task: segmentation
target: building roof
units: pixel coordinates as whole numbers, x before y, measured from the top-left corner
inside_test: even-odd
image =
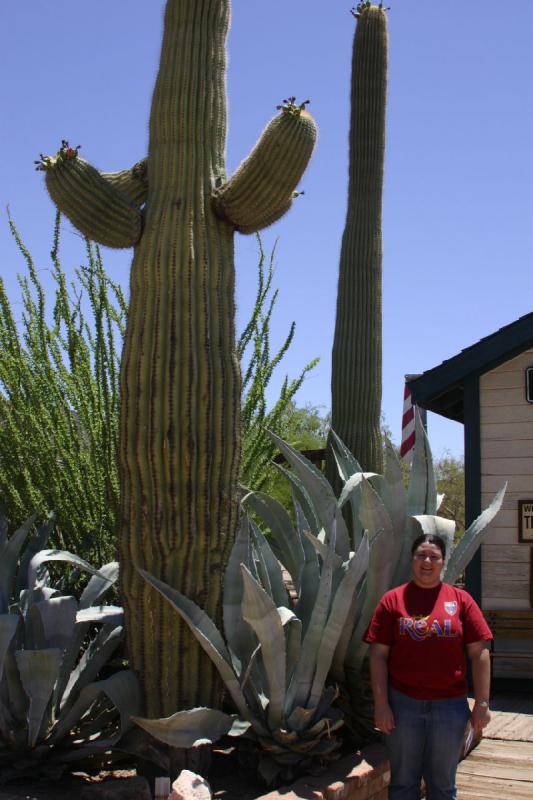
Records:
[[[485,337],[456,355],[408,382],[412,394],[413,402],[422,407],[456,421],[464,422],[464,411],[463,394],[465,381],[472,377],[484,374],[533,346],[533,311],[508,325]]]

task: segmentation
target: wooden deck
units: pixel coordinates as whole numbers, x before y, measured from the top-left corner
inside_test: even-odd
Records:
[[[529,800],[533,800],[533,694],[496,694],[491,703],[491,723],[486,728],[481,742],[459,766],[457,777],[458,800]]]

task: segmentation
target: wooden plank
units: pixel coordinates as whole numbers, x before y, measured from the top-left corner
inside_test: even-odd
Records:
[[[519,632],[526,631],[533,632],[533,619],[530,611],[526,610],[506,611],[495,610],[486,612],[486,618],[495,635],[505,636],[509,638],[513,636],[518,636]]]
[[[526,781],[508,780],[502,782],[501,778],[490,778],[482,776],[474,776],[462,772],[460,766],[457,777],[458,800],[502,800],[502,796],[516,800],[532,800],[532,795],[533,787],[531,783]],[[461,763],[463,764],[467,763],[468,759]]]
[[[483,733],[484,737],[484,741],[493,741],[498,745],[506,741],[510,741],[516,744],[524,744],[531,763],[531,753],[533,749],[533,721],[531,714],[507,713],[508,712],[492,713],[492,717],[491,721]]]
[[[484,542],[482,546],[482,563],[494,561],[499,562],[517,562],[529,565],[531,556],[531,545],[524,547],[519,544],[507,546],[503,546],[494,544],[488,544]]]
[[[490,594],[483,591],[482,600],[482,607],[485,613],[489,610],[494,609],[526,609],[530,607],[530,604],[527,598],[519,600],[512,598],[500,598],[492,597]]]
[[[510,528],[503,528],[495,527],[491,526],[483,536],[483,543],[481,547],[498,545],[499,546],[508,546],[510,547],[515,545],[524,547],[524,545],[518,542],[518,531],[517,526]]]
[[[496,528],[513,528],[517,529],[518,523],[518,505],[517,501],[513,508],[506,508],[502,507],[493,521],[490,526],[491,529]],[[487,494],[482,495],[482,507],[486,507],[486,505],[490,500],[490,496],[488,492]]]
[[[528,476],[533,476],[533,454],[526,457],[514,457],[510,458],[506,457],[492,457],[490,458],[486,457],[481,459],[481,475],[488,475],[513,476],[519,475]],[[533,441],[532,444],[532,449],[531,453],[533,453]]]
[[[497,440],[510,441],[522,439],[529,439],[533,438],[532,426],[530,422],[516,421],[501,423],[482,422],[481,429],[481,441],[488,440]]]
[[[462,774],[499,778],[501,780],[508,780],[533,781],[533,769],[529,766],[517,762],[516,760],[506,757],[505,761],[493,757],[486,759],[473,757],[472,755],[466,758],[467,764]]]
[[[522,383],[518,386],[502,388],[494,388],[486,386],[481,387],[480,396],[480,408],[500,406],[509,406],[528,405],[525,393],[525,380],[522,376]]]
[[[483,581],[489,582],[494,580],[499,581],[520,581],[529,584],[529,560],[524,563],[504,561],[506,562],[496,561],[482,562],[482,571]]]
[[[520,580],[512,578],[504,579],[491,575],[483,576],[483,591],[485,596],[497,599],[513,599],[522,602],[526,608],[529,604],[529,588],[530,590],[529,576]]]
[[[515,405],[489,406],[481,406],[480,411],[480,418],[482,427],[486,424],[503,424],[513,422],[519,422],[528,423],[530,427],[530,437],[533,424],[533,404],[529,404],[524,400],[523,404]]]
[[[533,497],[533,475],[510,475],[508,478],[508,493],[521,493]],[[482,487],[482,492],[495,493],[501,489],[506,480],[500,475],[481,475]]]
[[[531,456],[533,449],[533,438],[512,440],[502,440],[494,439],[481,441],[481,459],[487,458],[500,457],[518,458]]]
[[[515,369],[503,372],[495,370],[485,374],[480,377],[480,394],[488,390],[493,390],[515,388],[521,388],[523,392],[523,397],[525,394],[525,378],[524,371]]]

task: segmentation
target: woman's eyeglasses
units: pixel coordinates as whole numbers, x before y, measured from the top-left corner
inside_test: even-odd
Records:
[[[437,563],[442,560],[442,556],[431,555],[427,555],[422,553],[415,553],[413,557],[417,560],[420,561],[424,561],[428,559],[429,559],[431,563]]]

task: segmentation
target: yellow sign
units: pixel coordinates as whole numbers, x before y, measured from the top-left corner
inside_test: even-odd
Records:
[[[518,500],[519,508],[519,542],[533,542],[533,500]]]

